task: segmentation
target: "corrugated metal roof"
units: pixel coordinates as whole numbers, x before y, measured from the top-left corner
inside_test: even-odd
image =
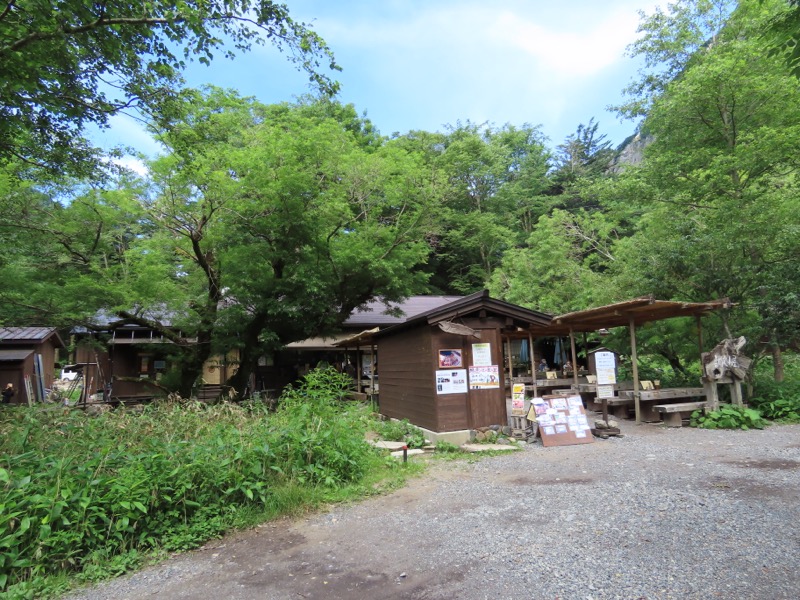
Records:
[[[352,327],[356,326],[366,328],[373,326],[387,326],[402,323],[417,315],[431,311],[460,299],[463,296],[413,296],[400,303],[391,303],[387,306],[384,302],[377,300],[369,302],[363,307],[354,311],[344,324]],[[387,310],[394,312],[400,310],[400,317],[393,314],[387,314]]]
[[[57,334],[55,328],[49,327],[0,327],[0,342],[16,343],[25,342],[41,342],[56,334],[59,343],[63,346],[63,342]]]
[[[21,361],[25,359],[33,353],[33,349],[22,349],[18,350],[0,350],[0,362],[14,362]]]

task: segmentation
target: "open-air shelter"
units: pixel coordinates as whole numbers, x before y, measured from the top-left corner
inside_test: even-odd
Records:
[[[636,337],[636,327],[645,323],[680,317],[694,317],[697,325],[699,355],[703,353],[703,340],[701,324],[702,317],[721,309],[730,308],[733,304],[727,299],[704,302],[686,302],[659,300],[649,297],[639,298],[566,314],[554,317],[548,325],[531,333],[548,336],[561,335],[569,335],[573,365],[577,364],[575,333],[582,332],[592,332],[624,326],[629,327],[630,337],[634,404],[637,424],[641,422],[641,395],[638,368]],[[574,376],[577,385],[577,369]]]

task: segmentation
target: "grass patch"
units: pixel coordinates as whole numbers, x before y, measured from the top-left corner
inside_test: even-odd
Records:
[[[365,433],[377,423],[366,407],[342,400],[349,382],[331,370],[311,372],[301,387],[284,394],[275,413],[260,403],[207,405],[189,402],[160,402],[137,411],[123,409],[90,418],[81,411],[58,406],[8,407],[0,412],[0,590],[8,598],[41,598],[64,592],[69,580],[92,581],[118,575],[170,552],[191,549],[230,530],[250,526],[281,516],[302,514],[328,503],[348,501],[394,489],[425,467],[421,464],[400,462],[382,455],[365,442]]]

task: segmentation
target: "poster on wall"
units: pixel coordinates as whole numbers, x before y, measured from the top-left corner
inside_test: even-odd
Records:
[[[472,344],[472,358],[473,366],[479,367],[484,367],[491,366],[492,363],[491,358],[491,343],[478,343],[476,344]]]
[[[599,351],[594,354],[595,358],[595,363],[597,374],[597,384],[602,385],[611,385],[616,384],[616,362],[614,353],[610,352],[603,352]]]
[[[448,394],[465,393],[468,391],[467,386],[467,374],[465,369],[453,369],[449,370],[436,370],[436,382],[437,394]]]
[[[462,353],[461,349],[440,349],[438,354],[439,354],[438,362],[440,368],[463,367]]]
[[[496,389],[500,387],[499,380],[499,368],[496,364],[489,366],[474,366],[469,368],[469,387],[474,390],[489,389]]]

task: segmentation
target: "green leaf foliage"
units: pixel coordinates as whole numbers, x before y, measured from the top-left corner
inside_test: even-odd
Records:
[[[690,426],[708,429],[739,429],[743,430],[754,429],[763,429],[767,424],[758,410],[750,408],[732,405],[722,405],[718,410],[706,412],[699,410],[693,412],[690,419]]]
[[[311,372],[300,387],[286,392],[274,414],[261,404],[211,406],[192,403],[159,403],[136,411],[124,409],[94,417],[59,407],[7,408],[0,414],[0,508],[0,590],[13,597],[32,587],[41,591],[56,574],[76,571],[88,580],[120,573],[142,561],[143,554],[154,549],[181,550],[193,547],[235,525],[242,516],[255,509],[272,516],[296,510],[314,498],[314,490],[334,490],[358,484],[369,473],[380,472],[387,463],[364,440],[371,419],[361,406],[341,401],[351,382],[333,370]],[[307,490],[287,502],[293,489]]]
[[[63,169],[85,173],[87,162],[94,164],[95,153],[80,138],[88,124],[106,126],[111,115],[131,107],[164,109],[172,105],[175,90],[180,89],[180,74],[186,62],[195,59],[207,64],[218,52],[229,58],[237,51],[247,51],[255,44],[270,44],[288,52],[290,59],[306,71],[313,82],[327,92],[334,92],[337,85],[319,70],[321,60],[325,67],[337,68],[325,43],[310,29],[292,19],[284,5],[266,0],[204,1],[195,3],[106,1],[101,3],[72,0],[58,3],[22,0],[7,3],[0,14],[0,160],[15,157],[45,165],[55,171]]]

